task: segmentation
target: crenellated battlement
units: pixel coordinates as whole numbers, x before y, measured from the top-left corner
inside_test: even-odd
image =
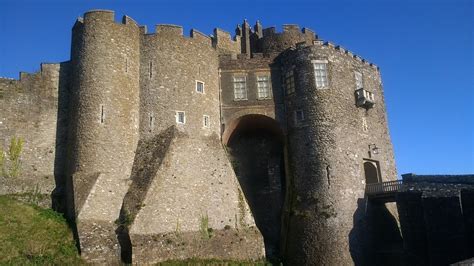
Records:
[[[110,10],[104,10],[99,9],[95,10],[91,10],[87,12],[84,13],[83,17],[79,17],[76,21],[76,24],[81,23],[79,24],[96,23],[107,23],[119,25],[125,25],[129,26],[138,27],[139,25],[135,20],[130,17],[126,15],[122,16],[122,17],[121,21],[116,21],[115,18],[115,12]]]
[[[263,37],[266,37],[278,35],[293,34],[301,34],[309,38],[316,40],[319,38],[317,37],[316,32],[308,28],[304,27],[301,30],[299,25],[295,24],[283,24],[282,26],[282,30],[281,32],[277,32],[275,27],[274,26],[263,29]]]
[[[212,41],[214,48],[223,53],[230,53],[237,54],[241,52],[241,36],[237,36],[237,34],[233,39],[230,33],[221,29],[217,28],[215,28],[213,32]]]
[[[379,71],[379,67],[363,58],[360,56],[350,51],[339,45],[337,45],[329,41],[318,40],[314,40],[316,41],[313,41],[313,45],[317,45],[327,47],[335,50],[346,56],[351,58],[361,63],[371,67]]]

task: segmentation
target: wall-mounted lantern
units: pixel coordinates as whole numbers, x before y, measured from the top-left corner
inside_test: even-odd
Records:
[[[379,154],[379,148],[375,145],[377,144],[369,144],[368,147],[369,149],[368,154],[369,152],[369,157],[373,157],[371,156],[373,155]]]

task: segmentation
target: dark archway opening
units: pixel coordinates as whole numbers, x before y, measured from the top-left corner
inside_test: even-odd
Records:
[[[367,184],[377,183],[380,182],[379,177],[378,169],[375,162],[366,161],[365,163],[364,161],[364,169],[366,181],[366,185]]]
[[[227,144],[235,172],[254,217],[257,226],[261,232],[264,238],[266,253],[268,258],[276,258],[279,254],[279,250],[281,230],[281,216],[284,199],[285,183],[284,148],[283,134],[277,122],[271,118],[261,115],[248,115],[239,119],[233,126]]]

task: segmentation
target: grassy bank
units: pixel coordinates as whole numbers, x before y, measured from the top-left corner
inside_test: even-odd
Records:
[[[50,209],[43,209],[33,205],[22,203],[7,196],[0,196],[0,265],[79,265],[84,263],[78,255],[74,242],[72,234],[63,217]]]

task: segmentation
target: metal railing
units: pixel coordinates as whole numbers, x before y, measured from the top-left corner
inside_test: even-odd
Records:
[[[397,192],[402,187],[403,181],[401,180],[394,180],[396,181],[391,181],[375,183],[367,184],[366,185],[365,193],[370,196],[371,195],[385,194],[386,193]]]

